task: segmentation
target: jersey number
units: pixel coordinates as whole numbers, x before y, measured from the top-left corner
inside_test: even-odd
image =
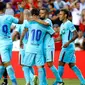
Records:
[[[8,26],[7,25],[3,25],[2,27],[2,31],[6,34],[8,33]]]
[[[36,41],[39,41],[41,36],[42,31],[41,30],[37,30],[33,29],[32,32],[32,40],[33,42],[35,38]]]

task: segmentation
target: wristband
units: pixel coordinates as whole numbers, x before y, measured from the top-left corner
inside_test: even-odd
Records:
[[[24,10],[24,8],[19,8],[20,12],[23,12]]]

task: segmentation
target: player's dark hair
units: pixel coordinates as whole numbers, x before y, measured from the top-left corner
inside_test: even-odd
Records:
[[[0,2],[0,11],[1,11],[6,8],[6,4],[4,2]]]
[[[48,4],[53,7],[51,8],[54,8],[54,4],[52,3]]]
[[[49,12],[47,8],[42,8],[39,10],[44,10],[47,14]]]
[[[34,8],[31,10],[31,14],[34,15],[38,16],[39,14],[39,10]]]
[[[62,9],[59,11],[65,12],[63,13],[67,15],[67,19],[69,15],[69,11],[66,9]]]

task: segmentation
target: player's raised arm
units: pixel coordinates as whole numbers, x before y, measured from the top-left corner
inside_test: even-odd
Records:
[[[12,36],[12,41],[14,41],[16,36],[18,33],[19,32],[15,31]]]
[[[23,44],[22,41],[25,35],[28,30],[29,29],[25,28],[22,33],[20,37],[20,47],[23,48]]]
[[[23,15],[24,8],[26,4],[26,2],[24,1],[22,1],[20,7],[20,16],[18,24],[22,24],[24,19],[24,13]]]

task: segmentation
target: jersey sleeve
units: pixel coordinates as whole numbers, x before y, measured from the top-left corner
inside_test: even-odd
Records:
[[[47,26],[47,32],[51,35],[52,35],[56,32],[52,29],[53,28],[49,26],[48,28]]]
[[[23,24],[25,29],[26,27],[28,30],[30,25],[28,24],[31,23],[26,20],[25,19]]]
[[[16,17],[11,16],[12,20],[12,23],[18,24],[19,20],[20,19],[14,18]]]
[[[72,23],[70,21],[69,25],[68,25],[71,32],[75,31],[76,29]]]
[[[48,22],[50,26],[53,27],[52,21],[50,19],[46,19],[45,21],[47,24]]]

